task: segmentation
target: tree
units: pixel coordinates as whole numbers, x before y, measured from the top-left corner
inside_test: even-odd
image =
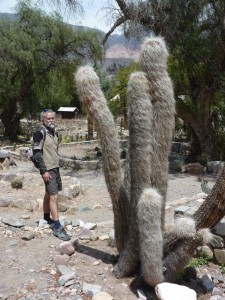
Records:
[[[127,90],[127,86],[130,74],[136,70],[139,70],[140,68],[139,64],[134,62],[129,65],[129,66],[125,67],[121,67],[114,77],[110,100],[109,101],[109,107],[112,112],[115,116],[122,114],[124,119],[124,123],[127,124],[127,94],[126,96]]]
[[[144,33],[152,33],[163,36],[168,44],[171,52],[170,69],[171,75],[174,82],[177,105],[177,115],[187,124],[190,129],[192,140],[192,145],[190,161],[195,161],[203,155],[207,158],[216,159],[225,159],[225,152],[220,150],[225,148],[225,140],[223,129],[219,125],[224,125],[223,109],[224,105],[224,96],[225,44],[225,30],[224,26],[225,4],[222,0],[179,1],[175,0],[163,1],[152,0],[146,1],[134,1],[116,0],[120,10],[117,14],[117,18],[111,30],[106,35],[106,39],[117,26],[124,25],[125,35],[131,35],[135,26],[144,29]]]
[[[0,73],[0,104],[1,110],[0,117],[5,127],[5,133],[11,140],[15,140],[19,129],[19,124],[20,118],[27,114],[33,115],[42,108],[48,107],[57,108],[59,101],[67,103],[73,98],[73,73],[76,68],[85,58],[94,61],[102,59],[102,50],[99,43],[98,34],[94,31],[87,31],[81,30],[73,31],[71,27],[63,23],[59,15],[47,16],[41,9],[32,8],[26,0],[26,2],[20,1],[17,7],[17,19],[12,22],[6,19],[0,21],[0,44],[1,48],[0,59],[1,72]]]

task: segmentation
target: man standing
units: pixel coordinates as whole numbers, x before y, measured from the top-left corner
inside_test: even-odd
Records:
[[[49,109],[45,109],[41,114],[41,119],[43,122],[43,127],[35,132],[33,136],[33,156],[39,169],[45,184],[45,193],[43,202],[44,218],[48,223],[50,225],[54,224],[53,231],[54,235],[60,239],[64,241],[70,240],[70,236],[66,232],[60,223],[59,218],[57,204],[58,192],[62,190],[62,184],[59,169],[58,142],[58,136],[55,131],[55,112]],[[51,220],[50,213],[52,217]]]

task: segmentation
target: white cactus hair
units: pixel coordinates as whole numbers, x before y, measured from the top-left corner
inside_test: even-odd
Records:
[[[148,188],[143,191],[138,204],[138,219],[140,246],[140,250],[141,270],[144,280],[151,286],[155,286],[164,280],[163,275],[163,267],[162,263],[163,251],[163,237],[161,229],[161,217],[163,202],[162,196],[158,192],[155,188]]]
[[[194,219],[189,217],[181,217],[176,219],[175,218],[174,225],[174,232],[178,239],[179,238],[185,238],[192,237],[196,234],[196,230],[195,223]]]
[[[205,245],[209,244],[212,239],[213,239],[213,235],[208,228],[202,228],[204,229],[199,229],[197,232],[197,238],[198,238],[200,243],[202,244],[200,245]]]
[[[152,38],[146,38],[144,41],[143,45],[142,45],[139,59],[143,70],[148,71],[145,69],[150,67],[150,66],[155,69],[155,68],[159,68],[161,64],[164,68],[167,64],[167,61],[169,53],[168,52],[165,41],[162,37],[154,37]],[[145,61],[148,61],[148,64],[146,65]]]

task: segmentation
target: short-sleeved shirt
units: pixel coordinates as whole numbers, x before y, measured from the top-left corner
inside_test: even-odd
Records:
[[[46,132],[45,142],[42,132],[39,129],[40,134],[35,134],[34,137],[34,141],[33,150],[42,150],[43,155],[43,159],[47,170],[50,170],[55,168],[59,168],[59,164],[58,145],[58,138],[57,134],[53,134],[45,128],[44,129]]]

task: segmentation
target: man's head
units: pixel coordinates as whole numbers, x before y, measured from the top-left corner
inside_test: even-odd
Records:
[[[47,129],[53,130],[55,127],[55,112],[50,109],[45,109],[41,114],[41,119],[43,122],[43,123]]]

